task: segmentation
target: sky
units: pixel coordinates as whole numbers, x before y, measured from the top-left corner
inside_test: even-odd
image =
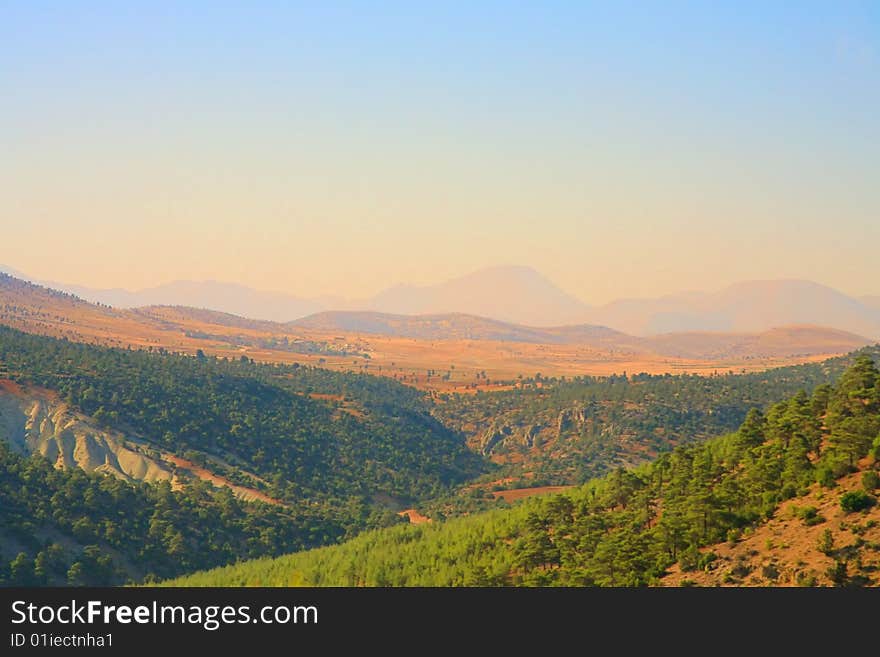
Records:
[[[161,2],[70,3],[0,0],[0,263],[38,278],[99,287],[142,288],[177,279],[217,279],[296,294],[366,297],[394,283],[430,284],[500,263],[530,265],[588,304],[721,286],[744,279],[809,278],[852,294],[880,294],[880,2],[457,2],[429,3]]]

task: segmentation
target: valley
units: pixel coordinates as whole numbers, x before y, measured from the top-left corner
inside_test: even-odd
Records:
[[[630,563],[618,575],[574,574],[539,560],[526,567],[520,553],[491,552],[495,561],[464,570],[434,569],[431,581],[403,575],[398,564],[352,563],[347,551],[376,539],[375,549],[405,563],[422,558],[397,554],[395,544],[411,530],[425,531],[427,555],[457,527],[471,527],[493,545],[500,526],[503,545],[546,544],[526,512],[585,502],[589,510],[611,481],[627,481],[657,497],[646,509],[670,503],[647,482],[670,460],[719,449],[729,458],[731,435],[743,435],[754,408],[778,424],[777,410],[815,390],[811,408],[828,402],[829,389],[856,364],[880,358],[880,349],[857,335],[817,326],[787,326],[756,333],[691,332],[640,337],[593,325],[530,327],[459,313],[411,316],[354,311],[323,313],[289,323],[249,319],[212,310],[164,306],[115,309],[0,274],[0,402],[0,440],[8,484],[0,558],[0,581],[53,584],[151,582],[246,558],[266,559],[309,548],[340,556],[355,580],[316,576],[310,567],[271,566],[287,582],[345,585],[670,584],[711,584],[709,561],[745,572],[780,572],[777,583],[823,578],[785,560],[708,547],[710,533],[685,540],[687,559],[660,551],[661,572]],[[101,508],[85,505],[69,514],[54,491],[73,486],[112,492]],[[840,465],[840,451],[828,445],[811,456],[814,479],[825,462],[845,489],[858,485]],[[212,532],[183,539],[182,525],[218,506],[228,510],[209,523]],[[259,560],[228,580],[198,574],[184,583],[248,581]],[[123,498],[140,509],[121,530],[112,518]],[[749,510],[735,528],[767,532]],[[47,483],[23,498],[24,478]],[[141,535],[153,545],[147,554],[134,549]],[[153,522],[169,509],[178,509],[163,526]],[[604,549],[585,536],[591,555]],[[32,513],[43,519],[38,527],[24,521]],[[860,468],[871,472],[874,461],[864,456]],[[615,507],[602,503],[594,512],[611,513]],[[554,539],[553,518],[541,520]],[[811,419],[809,435],[823,430]]]

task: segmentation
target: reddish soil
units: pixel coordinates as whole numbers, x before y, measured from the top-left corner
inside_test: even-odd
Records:
[[[512,502],[534,496],[559,492],[574,487],[569,484],[564,486],[549,486],[513,489],[498,491],[493,491],[492,494],[496,499],[501,498],[508,502]]]
[[[407,517],[411,524],[421,524],[428,523],[432,522],[430,518],[421,514],[415,509],[406,509],[398,513],[399,516]]]
[[[237,496],[247,500],[257,500],[265,503],[282,506],[287,506],[281,501],[271,497],[260,491],[255,489],[235,484],[221,476],[215,474],[204,468],[190,461],[168,453],[162,453],[162,459],[174,465],[179,469],[187,471],[202,480],[210,483],[216,487],[221,488],[225,486],[230,488]]]

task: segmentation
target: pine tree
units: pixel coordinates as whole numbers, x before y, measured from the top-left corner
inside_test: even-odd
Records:
[[[852,367],[843,374],[837,387],[829,400],[826,422],[830,431],[830,442],[834,449],[845,456],[852,467],[856,460],[868,452],[874,439],[880,432],[880,373],[870,356],[863,355],[858,357]]]

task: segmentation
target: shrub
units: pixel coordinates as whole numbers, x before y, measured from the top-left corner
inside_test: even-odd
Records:
[[[746,576],[751,573],[752,569],[746,562],[740,560],[730,571],[730,575],[737,578],[741,578]]]
[[[840,499],[840,505],[844,512],[851,513],[861,511],[871,507],[876,502],[875,498],[864,491],[860,490],[855,490],[843,494]]]
[[[817,509],[812,506],[808,506],[799,511],[798,515],[803,521],[806,526],[814,526],[820,524],[825,521],[825,518],[819,514]]]
[[[779,577],[780,573],[776,565],[771,563],[763,566],[762,569],[762,576],[766,579],[775,581]]]
[[[820,537],[817,545],[817,549],[824,554],[829,555],[834,549],[834,541],[833,536],[830,530],[826,528]]]
[[[831,581],[837,586],[842,586],[846,584],[848,579],[847,562],[838,560],[826,571],[826,574]]]
[[[817,471],[817,482],[822,486],[826,488],[832,488],[837,484],[833,473],[830,467],[826,466],[821,466]]]
[[[862,486],[867,491],[872,491],[880,487],[880,476],[875,470],[869,470],[864,472],[863,473],[861,479]]]
[[[697,567],[702,570],[710,570],[709,565],[718,559],[718,555],[714,552],[710,551],[702,554],[700,556],[697,563]]]
[[[738,542],[742,536],[742,530],[735,528],[730,528],[727,533],[727,537],[728,543],[732,546]]]
[[[812,570],[808,572],[801,572],[797,574],[796,579],[797,585],[801,587],[815,587],[817,583],[817,579],[815,574]]]

